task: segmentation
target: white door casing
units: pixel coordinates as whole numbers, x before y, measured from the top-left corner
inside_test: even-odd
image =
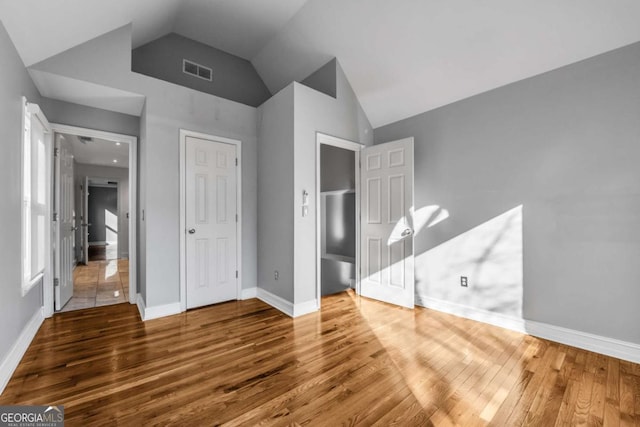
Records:
[[[83,180],[81,196],[82,197],[81,210],[81,220],[79,226],[79,232],[81,233],[82,261],[84,265],[88,265],[88,249],[89,235],[88,228],[90,224],[88,222],[88,209],[89,187],[89,177],[84,176]]]
[[[185,221],[186,251],[185,255],[186,279],[186,309],[237,299],[238,268],[237,255],[237,180],[236,167],[237,149],[236,145],[193,136],[185,136]]]
[[[361,295],[413,309],[415,296],[413,240],[412,219],[410,213],[413,203],[413,137],[395,141],[364,148],[361,155],[361,269]]]
[[[57,218],[55,225],[56,235],[54,255],[54,273],[57,280],[57,286],[55,286],[55,308],[60,311],[73,295],[73,277],[74,255],[75,224],[74,203],[74,183],[73,156],[69,142],[62,137],[59,133],[56,137],[55,160],[55,176],[54,180],[55,186],[54,194],[55,202],[55,211]]]

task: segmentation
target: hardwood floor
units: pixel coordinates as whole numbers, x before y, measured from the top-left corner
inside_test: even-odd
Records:
[[[635,364],[421,308],[412,311],[361,298],[350,292],[323,297],[323,311],[293,320],[256,299],[226,303],[142,323],[134,306],[123,304],[65,313],[46,320],[0,399],[0,404],[64,404],[67,426],[110,425],[403,425],[486,425],[507,426],[530,425],[640,425],[640,365]]]
[[[72,297],[62,309],[61,312],[63,312],[121,303],[128,302],[129,296],[129,261],[125,259],[120,260],[98,261],[91,261],[86,265],[77,265],[73,272],[74,282],[74,293]]]

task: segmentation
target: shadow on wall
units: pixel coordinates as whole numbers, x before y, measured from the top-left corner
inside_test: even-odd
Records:
[[[429,299],[443,301],[476,310],[482,310],[515,318],[523,318],[523,206],[520,205],[496,216],[473,228],[419,254],[415,252],[415,291],[418,303]],[[414,236],[426,237],[427,230],[450,218],[449,210],[436,205],[430,205],[417,210],[411,208],[411,218],[403,218],[397,222],[390,236],[400,236],[400,231],[406,227],[407,222],[413,224]],[[403,260],[380,271],[371,272],[372,275],[389,274],[396,266],[400,267]],[[401,238],[390,238],[386,245],[396,244]],[[467,277],[467,287],[461,286],[461,276]]]
[[[520,205],[420,254],[415,256],[416,295],[422,298],[432,298],[518,318],[522,318],[523,296],[523,206]],[[461,276],[468,277],[468,287],[461,287]]]

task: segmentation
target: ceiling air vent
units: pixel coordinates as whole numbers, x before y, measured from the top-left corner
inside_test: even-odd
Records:
[[[201,65],[191,61],[183,59],[183,72],[192,76],[194,76],[208,81],[212,81],[212,69]]]

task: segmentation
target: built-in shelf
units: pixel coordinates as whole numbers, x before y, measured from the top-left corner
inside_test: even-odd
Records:
[[[355,264],[355,257],[351,257],[337,254],[324,253],[321,258],[336,261],[345,262]]]
[[[320,195],[334,195],[351,194],[355,193],[355,189],[344,189],[342,190],[337,190],[325,191],[321,191]]]

